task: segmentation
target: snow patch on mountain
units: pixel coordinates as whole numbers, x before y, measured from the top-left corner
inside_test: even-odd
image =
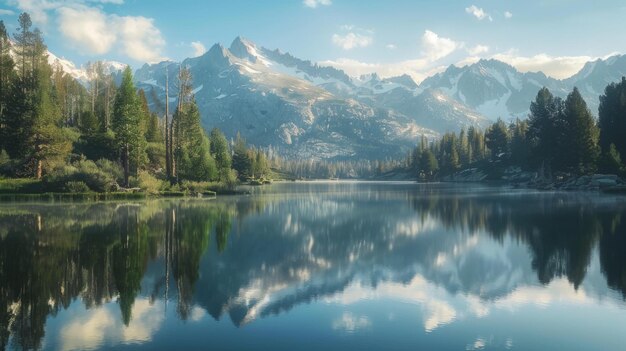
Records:
[[[75,79],[83,84],[87,84],[89,77],[87,70],[84,66],[78,67],[71,61],[67,59],[56,56],[52,52],[48,51],[48,63],[53,67],[60,66],[63,71],[68,74]],[[104,74],[110,74],[123,71],[127,65],[119,62],[112,61],[102,61]]]

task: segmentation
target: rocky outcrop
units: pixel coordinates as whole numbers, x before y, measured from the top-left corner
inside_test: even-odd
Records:
[[[442,180],[445,182],[481,182],[486,180],[487,176],[484,172],[476,168],[467,169],[449,176],[445,176]]]
[[[573,177],[551,181],[544,179],[538,178],[525,185],[528,187],[543,190],[583,191],[603,191],[614,188],[622,187],[626,186],[626,182],[617,175],[612,175],[597,174],[593,175],[588,175],[577,177]]]
[[[626,181],[617,175],[611,174],[600,174],[559,178],[556,180],[552,180],[540,177],[538,173],[525,171],[518,167],[510,167],[505,169],[501,176],[494,178],[493,174],[489,175],[484,171],[477,168],[467,169],[448,176],[443,177],[441,180],[445,182],[479,182],[493,180],[504,182],[518,188],[523,188],[545,190],[578,191],[602,191],[608,193],[626,193]]]
[[[621,178],[616,175],[607,175],[598,174],[591,176],[584,176],[576,178],[573,178],[567,181],[560,186],[560,189],[565,190],[580,190],[595,191],[605,189],[622,185],[626,184]]]

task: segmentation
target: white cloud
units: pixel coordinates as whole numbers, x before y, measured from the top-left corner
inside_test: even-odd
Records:
[[[513,14],[509,11],[505,11],[504,13],[504,17],[507,19],[509,19],[513,17]]]
[[[191,320],[197,322],[201,321],[207,314],[205,310],[203,308],[196,306],[194,306],[191,311],[190,321]]]
[[[424,328],[426,332],[431,332],[443,325],[449,324],[455,320],[457,316],[457,312],[451,305],[444,301],[442,301],[433,299],[425,304],[427,318],[426,316],[424,323]]]
[[[87,53],[101,55],[107,53],[111,48],[117,39],[115,33],[107,23],[108,19],[106,15],[98,9],[85,7],[77,8],[64,7],[58,10],[59,16],[58,20],[59,24],[59,29],[64,37],[71,40],[73,44],[82,50]]]
[[[462,67],[476,63],[479,61],[480,61],[481,57],[475,56],[469,56],[465,58],[464,58],[456,63],[455,62],[455,66],[460,67]]]
[[[432,61],[436,61],[449,55],[457,49],[460,45],[460,44],[448,38],[444,38],[433,32],[427,29],[422,36],[422,45],[423,53],[428,59]]]
[[[459,49],[463,49],[467,52],[467,56],[456,61],[456,65],[460,67],[476,63],[482,58],[489,58],[501,61],[509,64],[522,72],[535,72],[540,71],[551,77],[558,79],[565,79],[579,72],[587,62],[601,58],[605,59],[620,53],[615,53],[602,57],[578,56],[553,56],[546,54],[539,54],[532,56],[522,56],[515,50],[493,54],[488,53],[492,50],[489,46],[481,44],[466,48],[464,43],[455,41],[449,38],[442,37],[427,29],[422,36],[422,57],[415,59],[387,63],[365,62],[349,58],[341,58],[319,62],[320,65],[331,66],[343,70],[349,75],[355,77],[375,73],[384,78],[408,74],[418,83],[430,76],[445,70],[446,66],[437,62],[442,59],[447,57]],[[390,49],[396,47],[391,44],[386,47]]]
[[[540,71],[549,76],[559,79],[567,78],[579,72],[587,62],[597,59],[589,56],[551,56],[547,54],[540,54],[528,57],[520,56],[513,50],[507,52],[494,55],[491,58],[502,61],[511,65],[522,72],[535,72]]]
[[[506,63],[514,67],[521,72],[542,72],[548,76],[558,79],[563,79],[568,78],[580,71],[586,63],[600,59],[607,59],[620,53],[615,52],[602,57],[580,56],[553,56],[546,54],[539,54],[532,56],[522,56],[515,50],[513,49],[506,52],[487,56],[488,58],[498,60]],[[486,56],[474,55],[470,54],[471,55],[455,63],[456,67],[461,67],[475,63]]]
[[[4,9],[0,9],[0,16],[5,15],[15,15],[15,12],[11,10]]]
[[[390,50],[394,50],[398,47],[394,44],[388,44],[387,43],[386,48]]]
[[[356,48],[361,48],[366,47],[372,44],[373,40],[371,36],[354,32],[350,32],[344,35],[336,34],[332,35],[332,41],[335,45],[340,47],[346,50],[350,50]]]
[[[48,11],[61,8],[62,7],[73,7],[90,4],[123,4],[125,0],[8,0],[9,4],[16,7],[21,11],[28,12],[30,15],[32,20],[36,25],[45,26],[48,22]]]
[[[37,25],[44,25],[48,23],[48,18],[47,11],[57,8],[62,5],[58,1],[36,0],[10,0],[9,4],[10,4],[16,7],[20,10],[29,13],[33,22]]]
[[[193,50],[193,56],[196,57],[203,55],[207,50],[205,46],[205,45],[198,41],[195,41],[190,44]]]
[[[22,11],[29,12],[35,24],[46,26],[48,22],[48,16],[54,14],[59,31],[66,40],[67,44],[76,48],[86,55],[104,55],[115,49],[134,60],[144,62],[155,62],[163,59],[161,54],[165,41],[160,31],[154,24],[154,19],[138,16],[125,16],[111,15],[104,12],[101,7],[94,5],[103,3],[122,4],[124,0],[11,0],[13,4]]]
[[[491,49],[487,46],[483,45],[477,45],[466,50],[472,56],[476,56],[487,53]]]
[[[338,330],[342,330],[348,332],[354,332],[371,326],[371,321],[365,316],[361,316],[357,317],[351,313],[347,312],[333,322],[333,329]]]
[[[160,31],[154,24],[154,20],[152,19],[139,16],[135,17],[130,16],[124,17],[111,16],[117,23],[116,27],[118,28],[121,48],[124,53],[132,59],[139,61],[151,63],[157,62],[164,59],[161,55],[162,48],[164,47],[165,43]]]
[[[132,308],[132,320],[126,328],[119,320],[119,312],[116,304],[108,304],[99,309],[85,310],[72,316],[59,332],[60,350],[93,349],[102,345],[105,340],[113,344],[122,343],[140,343],[150,341],[163,324],[164,314],[164,306],[162,302],[153,305],[146,299],[137,299]]]
[[[466,350],[472,351],[473,350],[484,350],[487,345],[487,341],[483,338],[477,338],[473,343],[466,346]]]
[[[319,6],[328,6],[332,4],[332,0],[304,0],[303,3],[306,6],[310,8],[316,8]]]
[[[368,74],[376,73],[383,78],[403,75],[408,74],[418,83],[431,75],[445,70],[444,66],[431,67],[431,62],[425,59],[408,60],[394,63],[369,63],[347,58],[341,58],[334,60],[329,60],[318,62],[321,66],[331,66],[343,70],[349,75],[355,77]]]
[[[384,78],[408,74],[418,83],[430,75],[446,70],[444,66],[436,64],[436,61],[449,55],[463,45],[450,39],[441,37],[437,34],[428,30],[423,33],[421,42],[422,48],[422,57],[416,59],[387,63],[378,63],[364,62],[348,58],[341,58],[333,60],[328,60],[319,62],[320,65],[329,66],[344,70],[348,75],[355,77],[363,75],[375,73]],[[386,48],[393,49],[397,47],[393,44],[389,44]],[[337,45],[345,43],[336,41],[334,37],[333,40]],[[350,43],[349,48],[355,47]]]
[[[472,5],[464,10],[476,18],[481,21],[485,19],[488,19],[489,21],[493,21],[492,17],[481,8],[479,8],[474,5]]]

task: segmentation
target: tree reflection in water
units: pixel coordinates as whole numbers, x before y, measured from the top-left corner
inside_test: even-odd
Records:
[[[622,250],[626,249],[626,226],[620,218],[626,213],[626,208],[623,203],[617,206],[604,203],[596,203],[576,194],[557,194],[521,202],[519,198],[508,196],[474,197],[433,197],[426,199],[412,199],[412,206],[420,213],[434,216],[449,228],[464,228],[472,232],[483,230],[501,242],[507,234],[527,244],[532,254],[532,268],[536,271],[539,282],[546,285],[556,278],[564,276],[577,289],[584,279],[595,246],[599,243],[602,269],[610,286],[620,291],[626,296],[626,286],[623,278],[626,273],[626,262],[623,258]]]
[[[570,194],[555,194],[526,197],[484,194],[480,196],[431,193],[427,197],[420,193],[367,191],[358,197],[313,192],[289,196],[263,196],[222,201],[153,201],[130,203],[1,206],[0,212],[0,344],[4,350],[10,341],[18,348],[39,349],[44,336],[46,319],[67,308],[78,298],[88,310],[115,301],[119,306],[123,324],[130,325],[134,302],[139,295],[149,296],[151,304],[158,300],[175,301],[178,318],[189,319],[194,306],[200,306],[217,320],[226,312],[237,326],[257,317],[288,310],[294,306],[342,291],[359,275],[369,276],[373,286],[386,279],[407,282],[417,273],[408,267],[419,266],[426,272],[433,265],[430,255],[439,248],[458,244],[459,237],[420,238],[408,235],[397,225],[409,219],[423,226],[431,225],[447,232],[474,236],[483,233],[501,243],[510,238],[529,247],[532,267],[540,283],[547,284],[557,277],[566,277],[577,290],[584,280],[596,246],[602,271],[608,286],[626,296],[626,212],[623,202],[593,201]],[[467,282],[451,286],[435,281],[453,292],[473,293],[480,281],[469,272],[463,272]],[[264,303],[261,295],[247,294],[244,302],[240,295],[247,289],[268,293],[278,286],[283,287],[280,298]],[[151,265],[160,267],[150,281],[150,287],[142,290],[142,283]],[[408,207],[409,215],[402,213],[393,206]]]
[[[131,312],[149,262],[164,257],[166,274],[154,288],[153,299],[165,297],[171,285],[177,289],[177,309],[182,320],[188,318],[194,286],[198,278],[200,259],[208,247],[212,232],[218,230],[217,245],[225,250],[230,225],[235,209],[232,205],[202,202],[170,202],[152,201],[147,203],[129,204],[66,205],[59,206],[35,205],[0,209],[0,322],[0,345],[5,349],[12,335],[14,346],[26,349],[40,349],[47,317],[69,307],[74,299],[80,298],[88,309],[116,300],[119,305],[123,324],[128,325],[132,318]]]

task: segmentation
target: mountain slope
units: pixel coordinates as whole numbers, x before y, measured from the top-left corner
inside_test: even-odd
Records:
[[[474,64],[460,68],[452,65],[444,72],[429,78],[422,82],[420,89],[437,89],[451,98],[466,105],[480,114],[492,120],[499,118],[507,119],[512,116],[523,117],[527,114],[530,103],[542,87],[547,87],[559,96],[565,92],[560,82],[541,73],[521,73],[511,66],[502,62],[494,60],[481,60]]]
[[[546,86],[556,96],[565,97],[574,87],[578,87],[592,112],[597,115],[599,103],[599,97],[609,83],[619,81],[622,76],[626,76],[626,56],[619,56],[587,63],[580,72],[570,78],[563,80],[551,78],[540,72],[521,73],[513,67],[505,63],[495,60],[481,60],[474,64],[463,67],[450,66],[446,71],[435,75],[423,81],[420,85],[420,90],[437,89],[451,98],[468,106],[477,113],[491,119],[516,117],[525,118],[529,112],[530,102],[534,100],[539,89]]]
[[[338,83],[349,84],[349,78],[337,70],[317,67],[274,51],[271,59],[265,55],[268,51],[238,37],[228,49],[216,44],[205,55],[183,61],[182,65],[189,68],[194,78],[196,100],[202,113],[203,123],[207,129],[217,127],[224,131],[227,136],[234,137],[238,131],[251,143],[263,147],[272,146],[285,156],[318,159],[375,158],[401,155],[409,149],[422,134],[432,137],[436,136],[436,132],[421,127],[408,117],[395,112],[362,103],[355,99],[341,97],[323,88],[323,84]],[[135,73],[138,86],[149,92],[154,109],[158,104],[156,100],[164,101],[165,69],[167,65],[172,92],[176,90],[175,77],[180,66],[176,63],[167,62],[154,65],[146,65]]]
[[[619,80],[626,72],[626,55],[588,63],[577,75],[565,80],[557,80],[540,73],[521,73],[510,65],[496,60],[484,60],[462,67],[451,66],[445,71],[428,78],[418,85],[407,75],[385,78],[373,74],[359,77],[351,77],[341,70],[297,58],[288,53],[261,47],[239,36],[228,48],[216,44],[202,56],[187,59],[180,63],[168,61],[141,67],[134,75],[138,86],[146,91],[151,108],[162,113],[164,109],[166,72],[169,78],[171,112],[176,104],[176,76],[181,65],[190,69],[194,80],[194,92],[202,114],[202,122],[207,129],[215,127],[221,128],[230,139],[239,132],[252,144],[263,147],[271,146],[284,156],[316,159],[379,158],[401,156],[423,135],[433,138],[440,134],[473,126],[484,129],[497,118],[509,119],[528,116],[530,103],[542,87],[547,87],[557,96],[564,97],[577,85],[592,111],[597,114],[598,98],[608,83]],[[65,70],[83,82],[87,74],[67,60],[58,60]],[[111,70],[120,69],[122,64],[110,63]]]
[[[81,84],[86,85],[88,81],[88,74],[87,70],[83,67],[78,67],[72,62],[64,58],[61,58],[48,51],[48,63],[54,67],[57,63],[63,70],[66,73],[81,83]],[[112,74],[120,72],[124,70],[127,65],[116,61],[102,61],[104,74]]]
[[[593,113],[597,113],[599,106],[599,96],[603,94],[606,87],[609,83],[621,81],[621,77],[626,76],[626,55],[616,55],[604,60],[597,60],[586,64],[580,72],[564,81],[564,84],[570,87],[574,86],[578,87]]]

